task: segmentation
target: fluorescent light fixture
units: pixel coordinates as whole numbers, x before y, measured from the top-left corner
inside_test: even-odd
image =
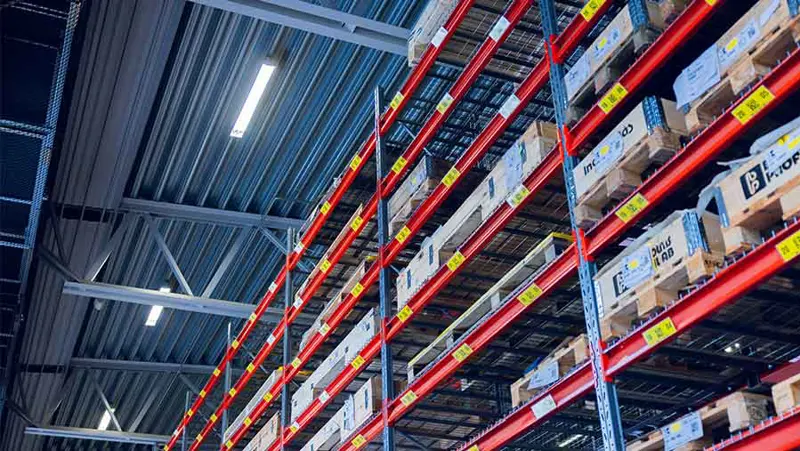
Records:
[[[171,288],[167,285],[163,285],[165,286],[160,287],[158,291],[162,293],[169,293],[171,292]]]
[[[111,420],[111,416],[108,410],[105,410],[102,416],[99,424],[97,428],[98,430],[103,431],[107,430],[109,425],[110,425]],[[113,411],[116,409],[110,409]]]
[[[275,69],[275,65],[262,64],[254,83],[251,89],[239,115],[230,134],[230,137],[241,138],[247,128],[262,95]]]
[[[163,306],[159,305],[153,305],[148,315],[145,325],[148,327],[152,327],[156,325],[160,317],[163,310]]]
[[[576,434],[571,437],[563,441],[557,445],[558,447],[563,448],[573,443],[584,436],[580,435],[582,434]]]

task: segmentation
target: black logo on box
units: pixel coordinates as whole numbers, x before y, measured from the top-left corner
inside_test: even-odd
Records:
[[[749,199],[766,187],[766,179],[761,165],[760,164],[748,170],[748,171],[740,177],[740,182],[744,193],[745,199]]]

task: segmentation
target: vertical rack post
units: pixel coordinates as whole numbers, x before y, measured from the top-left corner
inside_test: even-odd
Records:
[[[386,326],[391,315],[390,280],[389,268],[385,263],[385,247],[388,241],[388,210],[387,201],[384,195],[381,182],[385,174],[385,161],[380,133],[381,101],[381,87],[376,86],[374,94],[374,105],[376,172],[376,188],[379,200],[377,217],[378,227],[378,242],[380,271],[379,276],[379,292],[381,323],[381,390],[383,426],[382,438],[384,451],[395,451],[394,429],[388,425],[388,404],[394,398],[393,381],[393,366],[391,349],[386,340]]]
[[[185,394],[185,408],[183,412],[188,411],[190,403],[191,391],[187,391]],[[186,451],[186,428],[184,428],[182,432],[181,443],[181,447],[182,451]]]
[[[232,382],[232,372],[233,360],[225,367],[224,386],[225,391],[223,396],[229,396]],[[221,428],[222,432],[221,445],[221,449],[226,449],[226,444],[225,433],[228,428],[228,409],[224,409],[222,413]],[[230,349],[232,342],[232,326],[230,322],[228,322],[227,329],[227,349]]]
[[[284,286],[285,299],[284,300],[284,322],[286,326],[282,343],[283,347],[282,364],[282,377],[286,377],[290,358],[291,342],[291,328],[288,321],[288,313],[293,301],[293,290],[291,272],[287,270]],[[285,381],[281,390],[281,420],[279,428],[281,432],[281,450],[284,450],[284,439],[283,432],[286,426],[290,424],[291,411],[290,396],[290,391],[288,381]],[[292,250],[294,247],[294,229],[287,229],[286,248],[286,263],[288,269]]]
[[[557,33],[557,16],[554,0],[540,0],[540,6],[550,69],[550,82],[562,153],[562,164],[570,214],[571,225],[575,236],[579,259],[579,275],[585,321],[590,348],[592,368],[595,384],[598,414],[600,418],[604,449],[611,451],[625,451],[625,444],[616,388],[613,383],[606,379],[602,358],[602,344],[599,331],[599,320],[593,281],[596,270],[596,264],[586,258],[587,245],[583,231],[578,227],[575,217],[575,211],[577,199],[573,171],[576,163],[575,150],[570,148],[569,131],[566,125],[566,110],[567,104],[566,87],[564,83],[564,71],[561,62],[554,59],[553,41]]]

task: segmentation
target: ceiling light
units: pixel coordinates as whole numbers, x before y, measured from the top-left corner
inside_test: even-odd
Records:
[[[732,353],[733,351],[733,347],[729,346],[725,348],[725,352],[728,353]]]
[[[155,326],[159,319],[163,310],[163,306],[159,305],[153,305],[148,315],[145,325],[149,327]]]
[[[262,95],[276,67],[268,64],[262,64],[254,83],[251,89],[239,115],[230,134],[230,137],[241,138],[247,128]]]
[[[568,446],[583,437],[581,434],[576,434],[571,437],[563,441],[557,445],[558,447],[562,448]]]
[[[111,421],[111,416],[108,410],[105,410],[102,416],[99,424],[97,428],[99,430],[103,431],[107,430],[109,425]],[[113,411],[116,409],[110,409]]]
[[[169,285],[163,285],[165,286],[161,286],[158,291],[162,293],[171,293],[171,289]]]

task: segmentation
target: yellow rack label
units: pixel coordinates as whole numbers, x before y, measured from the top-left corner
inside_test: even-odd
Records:
[[[448,93],[446,93],[438,104],[436,109],[440,114],[444,114],[449,108],[452,104],[454,100],[452,96]]]
[[[210,417],[210,419],[212,423],[217,421],[218,419],[217,415],[213,413],[212,413]]]
[[[255,365],[254,367],[253,363],[249,363],[246,368],[246,370],[248,373],[252,373],[255,369]]]
[[[400,156],[393,165],[391,169],[395,174],[398,174],[403,170],[407,163],[407,161],[404,157]]]
[[[192,409],[190,409],[186,412],[186,416],[188,417],[192,417],[193,413],[194,413]]]
[[[289,428],[292,433],[296,433],[299,429],[299,424],[296,422],[289,426],[291,427]]]
[[[321,207],[320,206],[320,210],[321,214],[325,215],[326,214],[330,211],[331,207],[331,205],[329,201],[325,201]]]
[[[359,434],[353,439],[351,443],[355,448],[359,448],[365,444],[367,440],[362,436],[364,435]]]
[[[465,260],[464,255],[460,251],[456,251],[454,255],[447,261],[447,266],[450,271],[454,271],[462,265]]]
[[[257,319],[257,317],[255,313],[251,313],[251,315],[249,317],[249,321],[251,322],[255,322]]]
[[[607,114],[611,112],[627,95],[628,93],[627,89],[619,83],[616,83],[603,97],[598,104],[602,111]]]
[[[273,396],[271,392],[267,392],[263,397],[263,400],[266,402],[270,402],[273,398]]]
[[[226,447],[227,449],[231,449],[234,445],[234,443],[230,440],[229,439],[226,443]]]
[[[323,323],[320,327],[319,329],[319,333],[324,336],[325,335],[329,332],[330,328],[330,327],[327,323]]]
[[[779,243],[776,248],[785,262],[789,261],[800,255],[800,231],[793,234]]]
[[[600,7],[604,4],[606,0],[589,0],[585,6],[581,9],[580,13],[584,20],[588,22],[595,16]]]
[[[357,370],[358,369],[365,363],[365,359],[360,355],[356,355],[358,356],[351,362],[352,367]]]
[[[362,161],[362,157],[360,155],[356,154],[352,159],[349,166],[351,170],[356,171],[360,165]]]
[[[452,353],[453,358],[459,362],[462,362],[473,353],[473,349],[466,343],[463,343],[457,350]]]
[[[221,374],[221,370],[219,368],[215,368],[213,372],[213,374],[216,378],[217,377]]]
[[[301,363],[301,361],[297,356],[291,363],[292,367],[296,368],[295,369],[299,367]]]
[[[480,449],[478,445],[473,445],[466,451],[480,451]]]
[[[356,216],[351,223],[351,229],[356,232],[357,232],[359,228],[363,223],[364,219],[360,216]]]
[[[331,267],[331,263],[327,258],[323,260],[320,265],[320,271],[326,274]]]
[[[413,310],[407,305],[405,305],[396,315],[399,321],[405,323],[408,319],[413,313]]]
[[[746,124],[767,105],[772,102],[775,98],[774,94],[769,89],[762,85],[751,94],[738,106],[732,111],[733,116],[742,124]]]
[[[651,347],[663,341],[676,333],[677,330],[671,318],[666,318],[644,332],[643,336],[647,344]]]
[[[240,343],[239,342],[238,340],[234,339],[231,344],[231,345],[233,349],[237,349],[238,348]]]
[[[618,218],[624,222],[627,223],[635,217],[645,208],[649,205],[649,202],[642,194],[638,193],[618,209],[615,213]]]
[[[534,283],[524,291],[517,297],[518,301],[525,306],[529,306],[541,295],[543,291],[538,285]]]
[[[705,0],[708,5],[713,6],[716,4],[717,0]]]
[[[459,170],[454,166],[448,171],[442,180],[442,184],[449,188],[459,178],[461,174]]]
[[[203,389],[201,389],[199,393],[200,398],[205,398],[207,394],[207,392]]]
[[[396,236],[396,240],[400,243],[404,243],[411,233],[410,229],[406,226],[404,226],[398,233]]]
[[[401,397],[401,402],[404,406],[408,406],[414,402],[417,398],[417,395],[411,390],[409,390],[406,394]]]
[[[516,208],[530,195],[530,191],[527,187],[523,185],[519,185],[512,193],[507,200],[507,202],[512,208]]]
[[[354,297],[358,296],[362,293],[364,289],[363,285],[359,282],[358,281],[351,291],[351,295]]]
[[[249,427],[252,423],[252,420],[248,417],[247,416],[244,420],[244,424]]]
[[[398,108],[405,97],[404,96],[401,92],[397,92],[390,103],[390,107],[394,110]]]
[[[202,434],[198,434],[196,437],[196,441],[200,442],[201,441],[202,441],[204,437],[203,436]]]
[[[231,388],[228,393],[232,397],[236,395],[237,391],[235,388]]]

